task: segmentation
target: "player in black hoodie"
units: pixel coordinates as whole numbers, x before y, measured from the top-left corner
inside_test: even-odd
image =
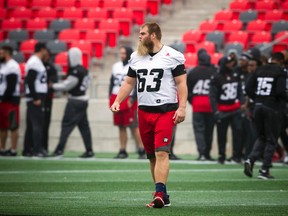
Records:
[[[240,107],[244,100],[241,88],[241,84],[237,73],[234,73],[232,69],[236,61],[229,57],[224,57],[221,61],[220,69],[218,73],[212,78],[209,92],[212,109],[212,111],[217,122],[217,134],[219,151],[219,155],[218,162],[224,164],[226,157],[226,148],[227,134],[228,126],[231,125],[232,131],[232,138],[233,146],[232,161],[239,163],[241,162],[241,146],[239,136],[241,133],[241,111]]]
[[[210,155],[211,148],[213,135],[214,121],[212,110],[209,98],[210,81],[212,76],[215,75],[216,71],[215,67],[211,65],[211,58],[205,51],[201,51],[198,56],[198,61],[199,65],[189,72],[187,77],[188,97],[188,101],[192,106],[192,113],[193,111],[192,119],[193,127],[198,151],[199,155],[198,160],[213,160]]]

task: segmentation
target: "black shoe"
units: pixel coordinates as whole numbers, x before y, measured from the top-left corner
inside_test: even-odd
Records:
[[[178,157],[174,154],[169,154],[169,159],[172,160],[180,160],[182,159]]]
[[[206,161],[206,157],[203,155],[199,155],[199,157],[195,160],[200,161]]]
[[[38,152],[33,154],[34,157],[44,158],[48,157],[48,154],[46,152],[42,151]]]
[[[23,150],[22,155],[24,157],[32,157],[33,155],[33,153],[31,152],[24,152]]]
[[[63,155],[63,151],[59,150],[55,151],[54,151],[51,156],[52,157],[62,157]]]
[[[4,156],[14,157],[17,156],[17,152],[14,150],[10,149],[4,152]]]
[[[0,150],[0,156],[5,156],[5,152],[7,151],[3,150]]]
[[[113,158],[118,159],[124,159],[128,157],[128,153],[125,151],[121,151]]]
[[[254,163],[252,163],[250,159],[247,159],[244,163],[244,174],[249,177],[252,177],[253,175],[253,169]]]
[[[241,159],[235,158],[236,157],[232,157],[226,160],[229,162],[236,163],[237,164],[241,164],[242,163]]]
[[[89,152],[84,152],[83,154],[78,157],[82,158],[90,158],[94,157],[94,153],[91,151],[87,151]]]
[[[205,157],[207,161],[217,161],[209,155],[210,156],[207,156]]]
[[[274,179],[274,177],[270,175],[269,170],[265,170],[261,169],[260,168],[258,178],[261,179],[267,180],[270,179]]]

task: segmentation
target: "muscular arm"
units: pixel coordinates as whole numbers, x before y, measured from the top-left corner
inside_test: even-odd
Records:
[[[127,76],[126,77],[122,84],[115,100],[111,107],[110,106],[111,111],[116,112],[120,110],[120,105],[122,101],[126,99],[129,95],[130,93],[133,89],[136,83],[136,78]]]

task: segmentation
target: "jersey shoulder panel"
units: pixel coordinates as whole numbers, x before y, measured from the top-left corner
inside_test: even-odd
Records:
[[[172,62],[173,65],[175,65],[174,69],[177,66],[185,63],[185,59],[183,54],[180,52],[168,46],[164,45],[163,50],[165,56],[170,56],[170,58]]]
[[[18,75],[20,75],[20,73],[21,73],[19,64],[13,59],[12,58],[9,62],[8,61],[6,65],[7,69],[7,72],[10,73],[14,73]]]

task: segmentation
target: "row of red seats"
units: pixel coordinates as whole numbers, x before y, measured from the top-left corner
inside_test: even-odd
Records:
[[[147,8],[149,13],[152,15],[158,15],[161,3],[166,4],[171,4],[173,0],[167,0],[163,1],[159,0],[105,0],[7,0],[6,5],[2,4],[0,7],[5,7],[9,9],[12,9],[21,7],[30,8],[34,10],[38,10],[42,8],[49,7],[54,7],[60,10],[63,10],[63,8],[76,7],[80,8],[85,9],[100,7],[112,10],[116,8],[126,7],[143,8],[141,9]]]
[[[211,55],[212,63],[217,64],[219,59],[217,57],[221,58],[222,54],[218,53],[222,49],[231,44],[240,47],[244,50],[261,44],[270,43],[273,39],[277,41],[282,38],[288,36],[288,23],[284,20],[288,20],[288,16],[284,15],[288,13],[288,0],[261,0],[257,1],[247,0],[235,0],[230,3],[230,9],[224,9],[214,14],[214,20],[206,20],[200,23],[198,30],[189,30],[182,35],[182,40],[186,46],[186,67],[194,67],[197,63],[197,52],[200,48],[204,48]],[[246,24],[239,20],[238,16],[235,16],[235,10],[238,14],[244,11],[250,10],[252,9],[258,12],[266,11],[262,16],[258,16],[256,20],[248,21]],[[273,51],[280,51],[288,48],[288,38],[277,43],[273,47]],[[238,4],[246,7],[239,8],[233,7]]]

